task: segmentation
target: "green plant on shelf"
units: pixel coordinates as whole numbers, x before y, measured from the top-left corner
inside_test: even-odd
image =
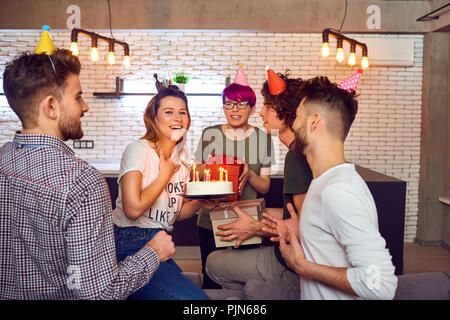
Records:
[[[188,75],[182,73],[178,73],[178,75],[177,73],[173,79],[174,82],[177,83],[181,83],[185,84],[188,83],[189,79],[190,79]]]

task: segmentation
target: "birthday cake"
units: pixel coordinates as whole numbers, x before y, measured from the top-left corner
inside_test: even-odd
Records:
[[[199,171],[196,170],[196,166],[197,165],[193,164],[192,173],[192,181],[186,183],[186,195],[190,196],[205,195],[212,195],[233,194],[233,182],[228,180],[228,171],[222,167],[214,168],[204,169],[203,174],[203,181],[200,180]]]
[[[193,181],[187,182],[186,189],[186,195],[192,196],[201,195],[210,195],[229,194],[233,193],[233,183],[230,181]]]

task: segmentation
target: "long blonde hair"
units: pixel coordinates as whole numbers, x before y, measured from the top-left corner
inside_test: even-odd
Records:
[[[162,89],[148,102],[143,118],[146,129],[146,133],[140,139],[145,139],[153,143],[158,151],[160,147],[161,149],[160,138],[161,134],[156,123],[156,118],[158,110],[159,109],[161,100],[166,97],[174,97],[182,99],[185,102],[187,113],[189,120],[187,130],[189,129],[191,123],[191,119],[188,107],[188,101],[186,96],[183,92],[179,90],[177,86],[171,86]],[[181,156],[179,161],[184,165],[188,167],[187,161],[189,161],[189,153],[185,144],[186,143],[185,138],[186,132],[179,141],[178,140],[176,146],[181,147],[180,154],[182,153],[186,156],[184,161]]]

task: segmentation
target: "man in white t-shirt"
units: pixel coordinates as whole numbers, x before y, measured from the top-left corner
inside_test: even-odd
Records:
[[[300,291],[302,299],[392,299],[395,294],[397,282],[391,257],[386,247],[385,241],[379,233],[376,207],[372,196],[366,184],[356,171],[354,164],[346,163],[344,156],[344,142],[357,112],[358,104],[354,98],[355,92],[341,89],[324,77],[318,77],[306,81],[304,88],[305,97],[299,105],[293,127],[295,131],[297,151],[304,153],[314,175],[302,208],[299,230],[301,239],[296,238],[295,233],[279,223],[277,227],[280,234],[280,247],[282,255],[290,267],[300,275]]]

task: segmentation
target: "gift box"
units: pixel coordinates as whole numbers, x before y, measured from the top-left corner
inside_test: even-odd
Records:
[[[244,200],[232,202],[224,203],[220,203],[220,205],[210,212],[210,216],[212,224],[216,247],[221,247],[234,246],[236,243],[236,239],[231,241],[221,241],[222,236],[216,236],[215,234],[219,231],[218,226],[230,223],[236,220],[238,216],[236,212],[232,208],[233,206],[237,206],[246,213],[256,220],[260,220],[263,212],[265,208],[265,202],[264,198],[257,198],[259,199]],[[262,243],[262,238],[259,236],[255,236],[247,240],[243,241],[241,245],[258,244]]]
[[[209,155],[205,167],[206,170],[210,170],[210,174],[211,180],[220,180],[220,167],[227,171],[227,178],[224,173],[222,176],[223,180],[227,179],[233,183],[233,192],[236,195],[226,200],[227,201],[238,201],[238,196],[239,178],[242,173],[244,169],[244,161],[240,158],[224,155],[217,156],[213,155]]]

